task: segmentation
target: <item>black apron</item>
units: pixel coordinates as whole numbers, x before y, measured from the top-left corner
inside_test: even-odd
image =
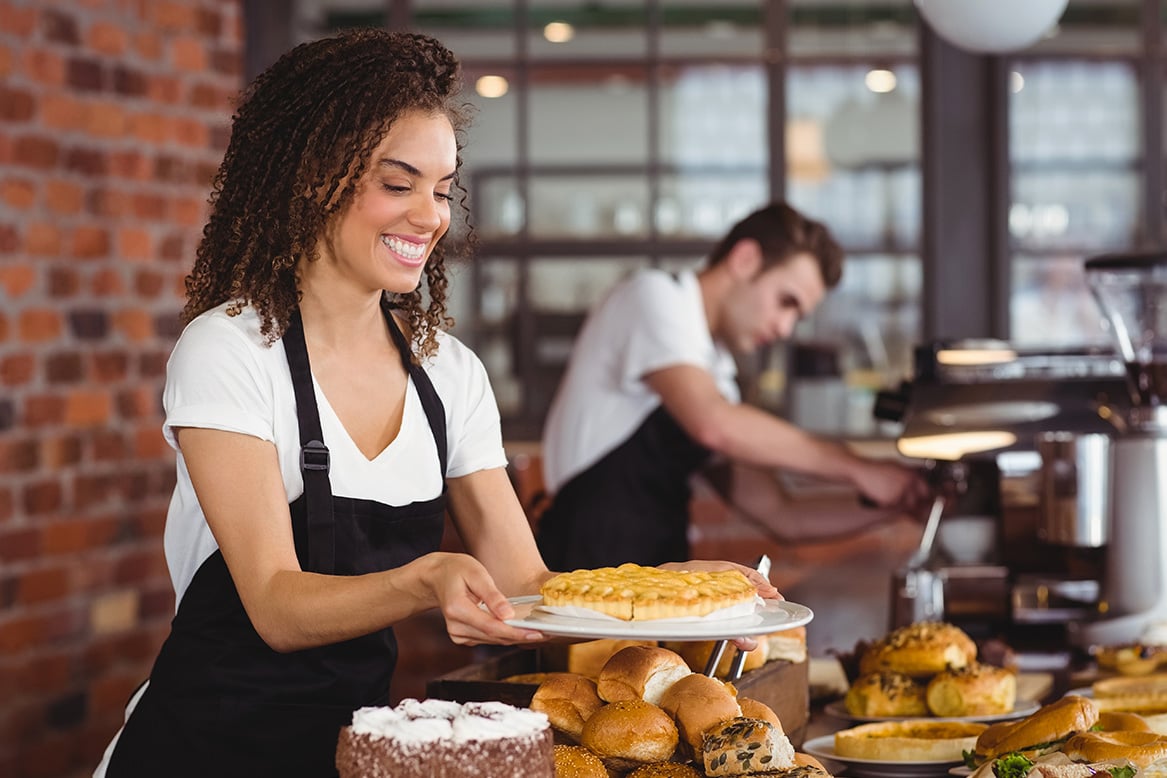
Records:
[[[562,486],[538,520],[537,542],[545,563],[552,571],[612,566],[627,562],[651,566],[690,559],[687,532],[689,520],[690,476],[708,461],[712,452],[691,438],[662,405],[657,407],[626,441]]]
[[[386,705],[398,648],[391,628],[340,643],[278,654],[261,639],[249,621],[219,550],[201,565],[186,592],[151,673],[149,684],[121,733],[107,771],[108,778],[124,776],[336,776],[334,761],[339,730],[359,706]],[[398,507],[367,500],[332,496],[328,476],[329,457],[323,439],[300,317],[297,311],[283,337],[295,392],[305,493],[290,505],[296,552],[303,571],[353,576],[398,567],[439,548],[444,524],[445,488],[437,498]],[[411,362],[409,346],[385,303],[382,312],[422,403],[437,447],[444,478],[447,460],[444,408],[424,370]]]

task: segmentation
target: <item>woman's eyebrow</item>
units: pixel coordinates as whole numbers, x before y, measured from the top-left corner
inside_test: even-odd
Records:
[[[381,158],[378,164],[382,167],[393,167],[401,170],[412,176],[419,177],[423,175],[421,171],[414,166],[404,161],[391,158]],[[456,171],[453,171],[448,174],[443,176],[439,180],[446,180],[453,179],[456,175]]]

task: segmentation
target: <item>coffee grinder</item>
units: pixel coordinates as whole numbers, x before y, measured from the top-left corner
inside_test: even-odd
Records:
[[[1109,461],[1111,492],[1109,537],[1106,552],[1102,592],[1096,617],[1071,626],[1071,639],[1081,646],[1113,644],[1137,641],[1151,622],[1167,621],[1167,403],[1167,252],[1099,256],[1085,261],[1086,280],[1108,323],[1125,366],[1131,402],[1129,407],[1102,406],[1099,413],[1113,425]]]

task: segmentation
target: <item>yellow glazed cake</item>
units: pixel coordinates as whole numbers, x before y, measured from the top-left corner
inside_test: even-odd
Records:
[[[541,590],[544,605],[555,607],[576,607],[595,611],[627,621],[703,616],[728,607],[745,605],[752,602],[756,595],[756,587],[738,570],[708,571],[687,571],[665,570],[628,563],[620,566],[578,570],[557,575],[546,582]]]

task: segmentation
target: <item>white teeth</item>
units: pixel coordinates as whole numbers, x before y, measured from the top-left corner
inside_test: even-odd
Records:
[[[382,236],[380,240],[391,250],[409,259],[415,260],[421,258],[425,251],[425,244],[408,242],[392,236]]]

